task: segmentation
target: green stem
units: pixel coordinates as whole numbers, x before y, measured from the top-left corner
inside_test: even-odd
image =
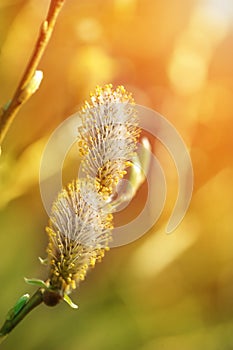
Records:
[[[5,322],[0,330],[0,342],[2,342],[7,335],[23,320],[26,315],[30,312],[37,306],[42,303],[43,299],[43,294],[41,289],[38,289],[30,298],[20,311],[13,317],[9,319],[7,318]]]

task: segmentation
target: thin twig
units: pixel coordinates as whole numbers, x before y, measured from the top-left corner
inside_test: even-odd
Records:
[[[14,95],[7,108],[1,111],[0,120],[0,147],[16,115],[20,108],[33,93],[39,88],[40,82],[42,78],[42,72],[38,71],[37,70],[38,65],[52,34],[59,12],[60,14],[61,9],[64,4],[65,0],[51,0],[50,5],[46,19],[42,23],[37,41],[35,45],[34,51],[18,86]]]
[[[23,306],[21,310],[18,312],[12,317],[7,317],[5,321],[5,322],[0,330],[0,343],[4,340],[7,335],[16,327],[18,323],[22,321],[25,317],[25,316],[29,314],[32,310],[43,302],[43,292],[39,288],[30,298],[27,303]]]

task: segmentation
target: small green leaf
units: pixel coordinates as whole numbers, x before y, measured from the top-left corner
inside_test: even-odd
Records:
[[[30,279],[24,278],[25,282],[28,284],[38,286],[43,288],[48,289],[48,287],[44,281],[39,279]]]
[[[48,263],[48,259],[46,258],[44,259],[40,257],[38,258],[41,264],[43,265],[47,265]]]
[[[68,305],[74,309],[77,309],[78,307],[78,305],[74,304],[70,298],[67,294],[64,294],[63,299]]]
[[[30,297],[29,294],[25,294],[19,298],[16,303],[14,307],[12,309],[11,308],[7,314],[6,319],[8,320],[12,320],[20,311],[28,301]]]

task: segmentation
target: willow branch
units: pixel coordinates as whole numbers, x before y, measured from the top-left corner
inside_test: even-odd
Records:
[[[43,294],[41,289],[38,289],[30,298],[24,306],[14,315],[10,317],[8,315],[5,321],[5,322],[0,330],[0,343],[4,340],[7,335],[18,325],[18,323],[22,321],[28,313],[32,311],[35,307],[42,303],[43,299]]]
[[[37,70],[38,65],[49,41],[51,36],[58,16],[64,4],[65,0],[51,0],[50,5],[46,19],[42,23],[37,41],[32,55],[27,66],[19,84],[14,95],[6,109],[2,109],[0,117],[0,147],[17,113],[21,107],[28,99],[39,87],[40,83],[42,79],[42,72]]]

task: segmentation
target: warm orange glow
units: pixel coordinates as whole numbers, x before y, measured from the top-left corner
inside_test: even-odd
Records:
[[[44,147],[53,130],[63,121],[76,111],[96,85],[123,85],[132,92],[136,102],[158,111],[172,123],[184,140],[190,152],[194,169],[194,194],[187,216],[171,237],[163,232],[176,198],[178,181],[175,165],[164,146],[148,134],[153,150],[165,173],[168,187],[167,201],[161,217],[148,233],[130,245],[110,250],[102,264],[93,271],[79,290],[76,299],[81,307],[76,315],[62,307],[50,313],[46,308],[34,314],[4,344],[6,350],[11,350],[19,343],[23,349],[47,349],[47,344],[53,349],[78,349],[193,350],[228,350],[233,348],[233,221],[232,217],[233,177],[233,0],[227,0],[164,0],[67,1],[59,18],[52,38],[38,68],[43,72],[43,80],[38,91],[23,107],[17,116],[2,146],[2,155],[0,159],[0,240],[1,252],[0,275],[0,316],[5,315],[6,305],[26,291],[21,278],[42,273],[36,257],[42,255],[47,243],[44,228],[47,223],[47,216],[41,201],[38,175]],[[46,12],[49,1],[0,0],[0,106],[4,106],[11,98],[33,49],[41,22]],[[115,215],[113,224],[117,227],[137,216],[146,201],[148,188],[145,183],[130,206]],[[64,162],[64,183],[77,175],[79,161],[75,145]],[[150,205],[149,221],[157,200],[157,173],[151,171],[153,201]],[[53,182],[53,168],[48,164],[47,172],[48,181]],[[57,154],[62,146],[62,138],[57,141]]]
[[[207,66],[205,61],[202,56],[198,53],[194,51],[194,52],[187,50],[181,48],[176,50],[173,57],[171,64],[169,68],[169,74],[172,86],[178,94],[185,95],[189,95],[193,93],[198,92],[203,86],[206,80],[207,74]]]

